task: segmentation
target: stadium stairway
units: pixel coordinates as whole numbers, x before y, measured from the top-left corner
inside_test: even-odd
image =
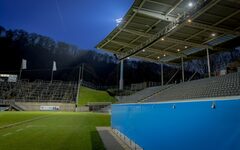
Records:
[[[24,111],[24,109],[16,104],[15,105],[15,101],[13,100],[0,100],[0,111],[6,111],[11,110],[20,111]]]
[[[15,110],[18,111],[24,111],[24,109],[14,103],[15,104],[11,104],[10,108]]]

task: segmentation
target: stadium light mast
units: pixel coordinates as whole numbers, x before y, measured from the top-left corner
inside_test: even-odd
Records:
[[[124,83],[123,78],[123,73],[124,69],[123,71],[124,67],[124,64],[123,63],[124,59],[120,60],[120,75],[119,86],[119,90],[123,90],[123,85],[124,87],[123,83],[124,85],[123,81]]]

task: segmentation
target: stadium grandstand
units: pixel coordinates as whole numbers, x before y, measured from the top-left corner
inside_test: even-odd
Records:
[[[191,1],[181,0],[136,0],[116,28],[104,39],[95,48],[106,50],[115,54],[121,65],[120,70],[119,89],[124,91],[124,65],[123,61],[130,58],[130,57],[161,64],[161,86],[149,87],[127,96],[118,96],[117,98],[121,104],[112,105],[112,128],[115,132],[126,144],[133,143],[135,149],[222,149],[232,149],[236,150],[240,148],[238,142],[239,134],[236,135],[235,129],[231,130],[227,126],[236,125],[240,122],[235,120],[240,117],[236,110],[239,110],[240,84],[240,69],[238,63],[226,64],[218,75],[212,67],[211,55],[239,49],[240,21],[240,1],[236,0],[195,0]],[[204,58],[206,71],[206,78],[191,81],[185,77],[185,62]],[[164,80],[164,65],[173,65],[180,66],[181,70],[182,82],[177,84],[167,84],[170,82]],[[207,132],[210,137],[203,134]],[[215,109],[219,105],[219,110]],[[234,120],[227,120],[230,118]]]
[[[199,98],[225,96],[239,95],[239,76],[237,73],[223,77],[213,77],[215,70],[211,70],[211,64],[210,55],[231,50],[239,46],[240,25],[239,18],[240,14],[239,7],[239,2],[235,1],[230,1],[212,0],[207,1],[203,0],[197,1],[178,1],[172,0],[168,1],[144,0],[137,0],[122,19],[121,23],[102,41],[96,47],[100,49],[104,49],[110,52],[115,53],[121,63],[120,81],[119,88],[123,90],[123,61],[129,57],[133,57],[161,64],[161,86],[148,88],[129,96],[117,97],[122,102],[136,102],[143,101],[145,102],[167,100],[172,100],[186,98]],[[184,63],[192,60],[206,58],[207,75],[210,79],[202,79],[198,81],[194,81],[178,84],[180,85],[168,85],[168,81],[164,81],[164,71],[163,64],[168,64],[181,66],[182,76],[182,82],[189,81],[185,77]],[[217,92],[222,90],[229,89],[229,87],[233,88],[235,92]],[[167,97],[157,98],[158,96],[166,93]],[[178,93],[178,87],[182,91],[186,90],[185,93]],[[193,86],[200,83],[203,86]],[[201,88],[211,88],[206,91]],[[191,87],[196,89],[189,90]],[[225,66],[225,73],[226,71],[227,66]],[[222,82],[226,80],[230,82]]]
[[[0,104],[4,106],[11,106],[16,110],[25,110],[19,106],[22,105],[20,104],[27,102],[48,103],[50,103],[50,105],[54,103],[71,103],[75,104],[76,103],[77,93],[77,84],[73,82],[55,81],[47,81],[37,80],[33,82],[30,82],[26,80],[19,80],[21,81],[14,82],[10,82],[4,81],[0,82]],[[6,107],[4,108],[8,108],[10,107]],[[35,109],[38,110],[39,108]]]
[[[125,103],[148,102],[154,102],[169,101],[194,99],[207,98],[221,97],[232,96],[239,96],[240,94],[240,73],[231,73],[227,75],[209,78],[185,82],[178,84],[171,84],[162,86],[150,87],[140,91],[128,96],[122,96],[118,97],[120,103]]]
[[[19,82],[0,82],[1,93],[0,98],[1,99],[14,99],[15,101],[26,102],[72,102],[76,100],[77,88],[77,84],[72,82],[54,81],[53,82],[47,81],[43,81],[39,80],[32,82],[22,80]]]

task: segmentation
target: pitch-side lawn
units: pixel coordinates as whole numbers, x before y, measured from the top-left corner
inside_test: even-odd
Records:
[[[114,103],[116,101],[114,97],[110,96],[106,91],[103,91],[92,89],[85,87],[82,86],[80,89],[79,100],[79,105],[81,106],[87,104],[89,102],[110,102]]]
[[[0,112],[0,149],[3,150],[73,150],[77,149],[79,150],[104,149],[103,144],[96,130],[96,126],[110,126],[110,116],[106,114],[90,113],[61,112]],[[34,119],[36,118],[38,119],[28,122],[27,122],[7,128],[1,128],[4,126],[18,122]]]

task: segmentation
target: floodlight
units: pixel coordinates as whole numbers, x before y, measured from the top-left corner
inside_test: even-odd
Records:
[[[190,19],[188,19],[187,22],[190,23],[193,21]]]
[[[191,2],[189,2],[188,5],[188,7],[193,7],[193,3]]]
[[[122,22],[123,18],[119,18],[115,20],[117,25],[117,26]]]
[[[216,33],[212,33],[211,36],[214,37],[216,36]]]

